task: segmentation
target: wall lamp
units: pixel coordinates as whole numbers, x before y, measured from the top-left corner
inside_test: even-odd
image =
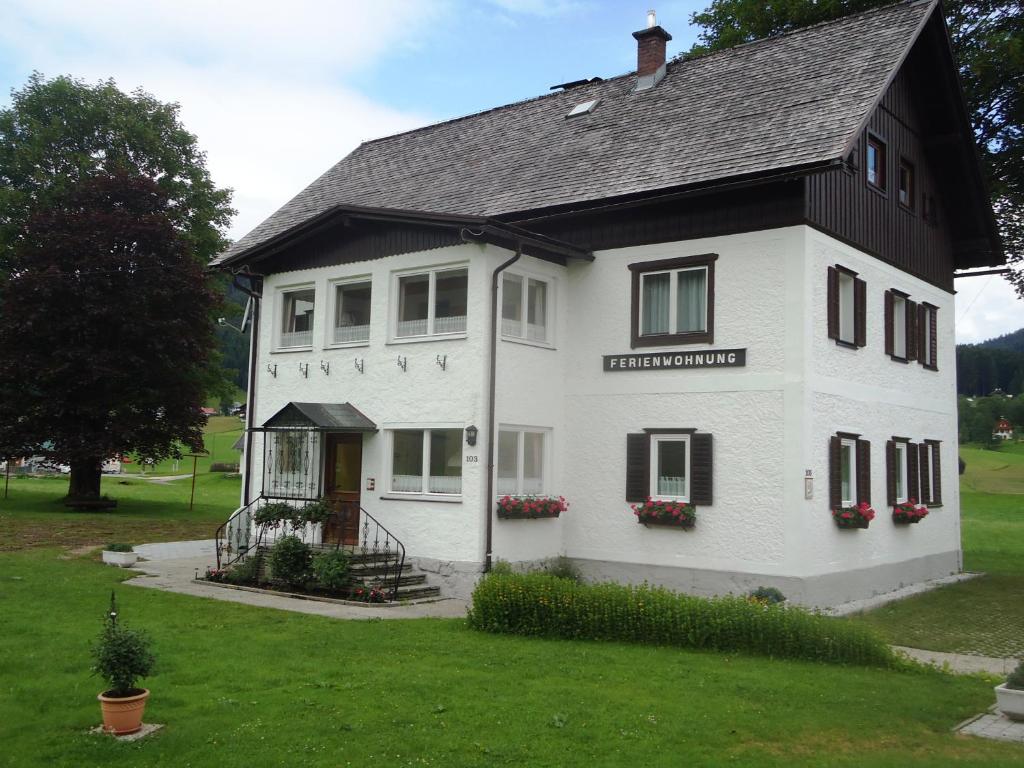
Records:
[[[465,428],[466,444],[472,447],[477,444],[478,429],[475,425],[471,425]]]

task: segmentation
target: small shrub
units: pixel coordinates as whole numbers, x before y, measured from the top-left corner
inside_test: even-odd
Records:
[[[349,574],[349,556],[345,551],[339,549],[316,554],[313,558],[311,568],[314,579],[323,588],[330,591],[341,591],[348,587],[351,580]]]
[[[743,597],[698,598],[647,585],[637,587],[611,583],[581,584],[542,573],[524,574],[491,574],[482,580],[475,589],[467,619],[470,627],[483,631],[532,636],[621,641],[757,654],[773,657],[894,667],[897,663],[889,646],[868,627],[781,604],[754,603]]]
[[[505,575],[514,573],[511,563],[505,560],[497,559],[491,565],[490,573],[495,574],[500,574]]]
[[[1008,677],[1006,682],[1006,686],[1008,689],[1019,690],[1024,690],[1024,661],[1021,661]]]
[[[222,580],[228,583],[238,585],[252,585],[258,583],[260,560],[259,556],[250,556],[236,563],[222,573]]]
[[[761,586],[747,594],[748,598],[754,601],[767,604],[780,604],[786,601],[784,594],[776,588]]]
[[[572,560],[562,555],[547,559],[542,566],[542,572],[557,578],[567,579],[576,582],[582,582],[582,576],[578,568]]]
[[[230,463],[215,462],[211,463],[209,471],[212,473],[222,472],[227,473],[236,473],[240,470],[238,464]]]
[[[125,628],[119,621],[118,611],[112,593],[110,610],[106,616],[103,630],[93,648],[94,667],[93,672],[103,678],[109,687],[106,693],[113,697],[124,697],[132,695],[136,690],[137,679],[150,675],[155,664],[155,659],[150,649],[150,642],[148,636],[141,632]]]
[[[310,577],[310,565],[311,555],[309,547],[296,536],[285,536],[276,543],[270,552],[269,561],[271,576],[273,580],[294,588],[302,588]]]
[[[326,523],[329,519],[333,512],[325,502],[321,501],[317,501],[306,505],[300,509],[292,516],[291,521],[293,526],[300,527],[305,524],[315,525]]]
[[[296,513],[296,509],[292,506],[283,502],[273,502],[265,505],[257,509],[253,516],[254,523],[258,526],[265,526],[273,528],[279,527],[283,522],[290,521]]]
[[[125,553],[133,551],[133,546],[125,543],[111,543],[104,546],[104,551]]]

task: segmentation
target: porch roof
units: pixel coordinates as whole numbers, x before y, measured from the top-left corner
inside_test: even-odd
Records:
[[[349,403],[314,403],[290,402],[262,424],[264,428],[302,427],[311,427],[324,431],[365,432],[377,432],[377,425]]]

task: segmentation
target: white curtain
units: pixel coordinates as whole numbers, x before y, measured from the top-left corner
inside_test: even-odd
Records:
[[[706,269],[692,269],[678,272],[677,295],[677,332],[682,333],[702,331],[706,330]]]
[[[669,273],[643,275],[642,298],[643,312],[641,334],[660,334],[669,333],[670,290],[671,286]]]

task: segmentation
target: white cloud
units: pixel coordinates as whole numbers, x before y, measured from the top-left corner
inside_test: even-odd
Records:
[[[1024,328],[1024,302],[1019,298],[1011,285],[998,275],[957,279],[955,287],[957,291],[955,302],[957,343],[976,343]]]
[[[294,0],[287,3],[191,0],[115,0],[69,3],[56,0],[10,0],[0,12],[0,45],[16,60],[49,76],[67,73],[91,81],[113,77],[125,91],[141,86],[162,101],[178,101],[184,126],[198,136],[216,184],[236,189],[235,207],[240,211],[229,234],[240,237],[362,141],[430,122],[435,116],[403,113],[375,102],[345,85],[345,76],[371,66],[392,51],[414,49],[426,26],[448,11],[447,3],[410,0],[378,0],[375,4]]]

